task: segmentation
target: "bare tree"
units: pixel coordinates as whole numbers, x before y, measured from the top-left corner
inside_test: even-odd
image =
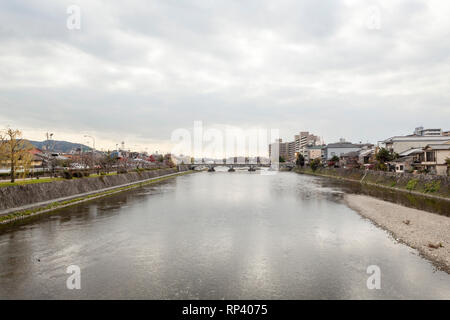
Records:
[[[0,153],[2,160],[6,161],[6,163],[10,165],[11,172],[11,182],[15,181],[16,172],[18,167],[21,167],[23,175],[25,176],[28,170],[31,165],[32,156],[30,152],[29,152],[32,148],[31,144],[27,141],[21,138],[22,134],[20,130],[8,128],[0,133],[1,144],[0,149]]]
[[[104,172],[109,173],[113,167],[117,162],[117,159],[112,156],[111,152],[108,151],[106,154],[102,155],[103,156],[99,159],[99,163],[101,168]]]

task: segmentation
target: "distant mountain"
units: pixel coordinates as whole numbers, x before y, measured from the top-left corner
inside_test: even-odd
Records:
[[[50,151],[54,152],[67,153],[74,149],[80,148],[84,151],[88,151],[93,149],[85,145],[78,143],[74,143],[66,141],[49,140],[41,141],[36,141],[28,140],[33,146],[39,149],[43,150],[47,148],[48,147]]]

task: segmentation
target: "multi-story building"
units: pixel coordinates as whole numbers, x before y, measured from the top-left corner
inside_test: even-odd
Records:
[[[310,151],[311,152],[309,148],[313,146],[318,146],[321,144],[321,140],[318,136],[311,134],[307,131],[304,131],[299,133],[299,134],[294,136],[295,147],[293,157],[293,159],[291,160],[295,161],[297,153],[298,154],[302,154],[305,159],[306,162],[309,162],[310,155]],[[315,154],[314,155],[322,148],[316,148],[315,151],[311,151]]]
[[[450,141],[450,136],[423,136],[411,135],[409,136],[398,136],[392,137],[383,141],[382,142],[383,146],[389,151],[397,153],[401,153],[407,150],[412,149],[423,148],[427,146],[427,145],[442,144]]]
[[[415,127],[414,134],[416,136],[442,136],[443,134],[442,129],[425,129],[422,127],[417,127],[416,129]]]
[[[301,153],[303,156],[305,160],[305,163],[309,163],[310,161],[319,158],[319,160],[322,156],[322,146],[308,146],[304,148],[303,148]]]
[[[448,166],[446,162],[446,159],[450,158],[450,143],[443,144],[433,144],[427,145],[424,149],[424,160],[421,164],[427,168],[431,173],[441,175],[447,175],[448,170]]]
[[[442,129],[425,129],[422,127],[417,127],[411,135],[400,136],[396,136],[392,137],[380,142],[378,146],[388,149],[388,150],[399,154],[411,149],[423,148],[430,144],[442,144],[450,141],[450,137],[447,133],[442,131]]]
[[[295,142],[296,141],[286,142],[287,148],[287,156],[286,160],[292,162],[296,160]]]
[[[362,144],[354,144],[350,142],[345,142],[342,138],[341,141],[337,143],[333,143],[326,145],[323,149],[323,160],[330,160],[334,157],[332,156],[337,156],[339,157],[347,153],[355,151],[360,151],[363,147],[367,146],[368,147],[372,145]]]
[[[307,132],[301,132],[297,135],[294,136],[295,140],[295,152],[299,152],[304,148],[307,146],[312,146],[319,145],[320,143],[320,138],[306,131]]]
[[[273,161],[272,157],[272,153],[275,152],[279,151],[279,156],[282,157],[285,161],[289,161],[290,162],[295,161],[296,157],[295,148],[295,143],[294,141],[290,142],[282,142],[282,139],[278,139],[276,142],[269,145],[269,156]]]

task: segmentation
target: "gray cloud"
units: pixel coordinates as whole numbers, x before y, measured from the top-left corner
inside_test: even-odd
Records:
[[[408,133],[417,125],[447,128],[450,118],[450,21],[450,5],[441,1],[392,1],[388,2],[334,1],[151,1],[76,1],[82,12],[82,29],[70,31],[66,27],[66,9],[73,1],[22,0],[0,3],[0,122],[39,132],[51,128],[62,136],[67,133],[92,132],[107,144],[127,137],[141,144],[163,143],[169,140],[172,130],[182,127],[191,128],[194,120],[202,120],[209,125],[260,126],[280,128],[283,138],[291,138],[299,130],[309,130],[323,136],[328,143],[341,137],[356,141],[376,141],[391,135]],[[381,30],[371,30],[366,27],[367,9],[375,4],[381,13]]]

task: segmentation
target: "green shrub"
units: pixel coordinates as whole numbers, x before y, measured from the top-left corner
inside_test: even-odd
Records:
[[[424,187],[424,191],[427,193],[430,192],[430,193],[439,191],[440,187],[440,181],[431,181],[433,182],[426,183]]]
[[[334,162],[335,163],[339,163],[340,160],[338,156],[334,155],[331,159],[330,161]]]
[[[128,173],[129,172],[125,169],[123,168],[119,168],[121,169],[118,169],[117,173],[120,174]]]
[[[412,191],[410,190],[414,190],[416,188],[418,181],[417,179],[413,179],[409,180],[406,186],[406,189]]]
[[[315,171],[319,168],[320,164],[320,159],[315,159],[310,162],[310,166],[313,171]]]
[[[305,160],[303,155],[299,153],[296,160],[296,165],[299,166],[303,167],[305,163]]]

